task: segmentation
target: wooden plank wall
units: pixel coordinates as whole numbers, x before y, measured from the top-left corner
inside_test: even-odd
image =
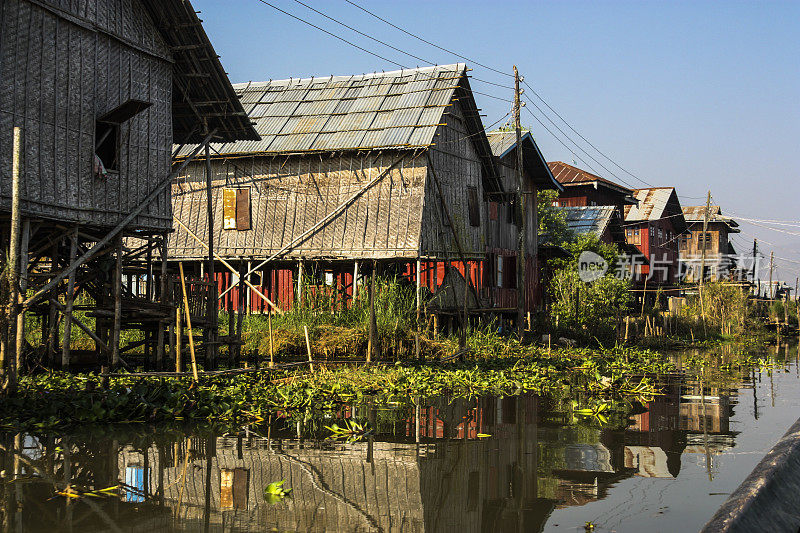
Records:
[[[442,189],[449,212],[459,236],[464,253],[470,258],[483,258],[486,242],[484,226],[486,220],[486,212],[481,212],[481,225],[476,227],[469,224],[467,187],[474,187],[478,190],[479,198],[483,198],[482,173],[480,160],[463,120],[461,105],[456,101],[452,102],[443,117],[446,123],[438,128],[430,153],[433,164]],[[447,225],[439,194],[432,176],[426,181],[425,202],[423,213],[421,252],[421,257],[459,259],[451,228]]]
[[[136,206],[169,173],[172,141],[172,69],[169,52],[141,5],[135,0],[100,0],[58,1],[4,0],[0,5],[0,150],[0,209],[9,210],[11,190],[12,128],[22,126],[24,135],[22,210],[26,214],[102,227],[113,226]],[[92,172],[96,118],[129,99],[137,99],[152,102],[152,106],[122,125],[120,131],[120,171],[103,179],[95,177]],[[171,211],[169,191],[164,191],[134,223],[141,227],[166,230],[170,227]]]

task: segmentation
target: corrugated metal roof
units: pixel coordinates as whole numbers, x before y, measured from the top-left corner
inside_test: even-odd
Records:
[[[427,147],[431,145],[438,125],[442,122],[442,115],[462,80],[466,79],[466,66],[462,64],[448,65],[361,75],[254,82],[233,85],[261,137],[261,141],[228,143],[217,148],[221,154],[262,153],[268,154],[369,149],[403,149]],[[184,147],[178,156],[188,155],[192,147]]]
[[[625,222],[655,221],[662,219],[670,219],[673,227],[678,234],[686,230],[686,221],[676,192],[673,187],[654,187],[656,188],[637,189],[633,191],[634,198],[638,201],[638,205],[625,205]]]
[[[630,194],[632,190],[589,172],[583,170],[579,168],[560,161],[556,161],[547,163],[556,180],[563,185],[580,185],[598,182]]]
[[[579,234],[593,233],[599,237],[602,236],[613,218],[616,206],[576,206],[559,208],[564,212],[568,229],[574,233]]]

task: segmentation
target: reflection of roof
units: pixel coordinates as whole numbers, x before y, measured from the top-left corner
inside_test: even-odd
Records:
[[[604,185],[617,191],[628,194],[632,193],[632,190],[617,184],[611,181],[596,175],[560,161],[548,162],[549,167],[558,182],[565,186],[590,185],[595,183]]]
[[[709,223],[722,223],[728,226],[728,231],[732,233],[739,233],[738,224],[734,219],[722,215],[720,206],[716,205],[711,205],[709,211]],[[685,220],[689,223],[700,223],[704,222],[706,206],[689,206],[683,207],[683,212]]]
[[[603,444],[576,443],[565,446],[564,455],[566,469],[576,471],[607,472],[614,472],[611,462],[611,453]]]
[[[593,233],[599,237],[605,232],[613,217],[616,207],[614,206],[576,206],[559,208],[564,211],[567,226],[570,231],[577,234],[582,234]]]

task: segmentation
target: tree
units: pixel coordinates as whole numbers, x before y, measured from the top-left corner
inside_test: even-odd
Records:
[[[558,192],[553,190],[543,190],[538,192],[537,196],[539,229],[540,244],[562,245],[573,237],[567,227],[565,211],[553,205],[558,198]]]

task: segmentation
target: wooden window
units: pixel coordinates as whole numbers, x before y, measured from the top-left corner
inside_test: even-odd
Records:
[[[488,206],[489,208],[489,219],[492,220],[498,220],[498,214],[499,206],[497,202],[491,201],[490,201]]]
[[[236,190],[236,230],[243,231],[251,229],[250,214],[250,210],[251,206],[250,201],[250,188],[241,188]]]
[[[119,168],[119,124],[97,121],[95,131],[95,154],[100,160],[106,171],[117,171]]]
[[[236,189],[223,189],[223,229],[229,230],[236,229],[236,203],[237,205]]]
[[[507,206],[507,216],[506,221],[507,223],[517,225],[516,216],[516,202],[512,200],[506,204]]]
[[[499,289],[503,287],[503,270],[504,258],[501,256],[497,256],[496,265],[496,275],[495,277],[496,281],[496,285]]]
[[[513,289],[517,288],[517,260],[516,256],[503,256],[503,288],[509,289]]]
[[[233,469],[220,469],[220,508],[224,510],[229,510],[233,509],[246,510],[248,506],[249,478],[249,470],[242,468],[237,468]]]
[[[480,226],[480,215],[478,199],[478,193],[476,187],[467,187],[468,200],[469,222],[471,226],[475,227]]]
[[[223,189],[223,229],[230,230],[237,230],[242,231],[251,229],[250,202],[250,192],[249,188],[227,189]]]

